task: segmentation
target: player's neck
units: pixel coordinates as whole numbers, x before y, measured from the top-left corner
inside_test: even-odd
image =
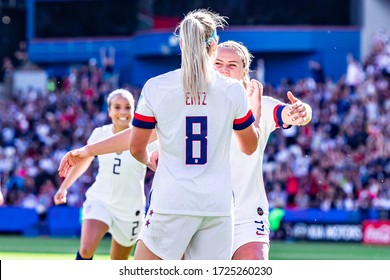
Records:
[[[113,134],[115,134],[127,129],[130,127],[131,127],[131,125],[125,126],[117,126],[113,125],[112,130]]]

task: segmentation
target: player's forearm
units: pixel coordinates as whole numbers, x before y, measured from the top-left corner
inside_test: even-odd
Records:
[[[148,165],[150,164],[151,160],[150,155],[145,148],[144,150],[140,150],[130,149],[130,151],[132,155],[135,159],[143,164]]]
[[[254,123],[253,121],[254,131],[255,132],[257,139],[257,141],[255,141],[256,143],[260,140],[261,134],[260,124],[261,114],[261,106],[259,103],[259,106],[258,106],[253,109],[252,110],[253,115],[255,119]],[[256,146],[257,148],[257,143]]]
[[[116,134],[110,137],[100,141],[90,144],[86,146],[89,153],[94,156],[99,155],[117,152],[129,151],[129,145],[131,128],[129,128]]]
[[[71,168],[68,174],[65,178],[60,187],[60,189],[65,190],[69,189],[72,184],[87,170],[93,160],[93,157],[88,157],[80,160],[76,165]]]
[[[151,139],[151,136],[153,131],[152,129],[148,129],[136,127],[133,127],[133,128],[130,135],[130,145],[129,145],[131,155],[137,160],[143,164],[148,165],[150,164],[151,158],[150,160],[150,155],[147,150],[147,146]]]
[[[254,106],[252,106],[252,113],[255,119],[254,123],[253,123],[256,129],[259,129],[260,127],[261,111],[261,103],[258,104]]]

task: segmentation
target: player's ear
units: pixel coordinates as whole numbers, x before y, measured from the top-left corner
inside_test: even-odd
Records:
[[[209,47],[209,54],[212,55],[216,52],[218,45],[218,39],[214,39],[216,40],[213,40]]]
[[[248,69],[244,69],[243,72],[242,79],[244,80],[248,73]]]

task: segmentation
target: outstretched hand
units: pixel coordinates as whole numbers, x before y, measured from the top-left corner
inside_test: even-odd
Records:
[[[295,97],[291,91],[287,91],[287,96],[291,103],[291,105],[288,105],[289,111],[288,116],[290,116],[292,121],[294,125],[305,125],[310,121],[311,117],[308,112],[306,106],[305,107],[301,100]]]
[[[62,158],[58,169],[58,173],[60,177],[66,177],[71,168],[83,159],[83,158],[92,156],[85,147],[83,147],[78,149],[70,151],[71,152],[66,153],[64,157]]]

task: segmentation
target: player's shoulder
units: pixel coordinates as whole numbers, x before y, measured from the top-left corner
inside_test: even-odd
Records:
[[[181,73],[180,69],[177,69],[148,79],[143,88],[142,93],[144,96],[152,95],[154,99],[163,99],[166,94],[178,91],[181,86],[182,88],[181,77]]]
[[[112,129],[113,124],[109,124],[98,127],[96,127],[92,132],[90,136],[88,141],[89,143],[97,141],[101,139],[107,138],[113,134]]]
[[[181,74],[181,70],[180,69],[176,69],[156,76],[149,79],[147,81],[144,86],[149,85],[147,86],[153,85],[157,85],[163,83],[163,84],[171,82],[171,81],[179,79]]]
[[[236,103],[245,96],[246,96],[246,91],[243,85],[238,80],[228,77],[226,77],[217,72],[215,76],[215,80],[214,89],[216,91],[223,95],[223,98],[227,98],[229,100],[234,103]]]
[[[97,126],[94,130],[94,132],[101,133],[112,132],[112,128],[113,124],[108,124],[98,127]]]

